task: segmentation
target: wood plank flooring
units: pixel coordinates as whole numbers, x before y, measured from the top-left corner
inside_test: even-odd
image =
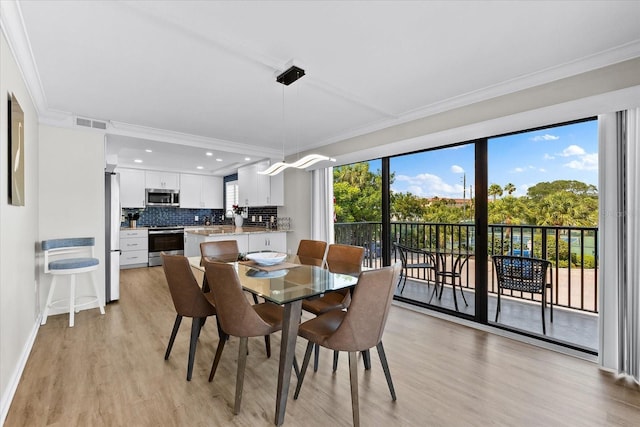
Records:
[[[280,333],[272,336],[273,357],[266,359],[263,338],[250,339],[241,413],[232,415],[238,342],[235,338],[226,346],[214,382],[208,383],[207,378],[218,340],[215,322],[210,321],[204,327],[199,340],[192,382],[186,380],[190,319],[184,320],[169,360],[163,358],[175,315],[162,267],[121,271],[121,301],[107,306],[107,314],[101,317],[97,309],[77,313],[75,328],[67,328],[67,315],[54,316],[40,329],[5,423],[7,427],[26,426],[271,426],[274,419]],[[393,305],[383,340],[398,398],[392,403],[376,351],[372,350],[372,369],[366,372],[359,363],[361,425],[366,426],[626,426],[637,425],[640,418],[640,387],[600,371],[596,364],[446,321]],[[285,422],[289,426],[351,426],[351,408],[347,356],[341,353],[338,373],[331,374],[331,352],[323,350],[318,373],[308,372],[299,399],[292,400],[295,376],[292,381]],[[306,342],[300,339],[297,346],[298,361],[302,359]]]

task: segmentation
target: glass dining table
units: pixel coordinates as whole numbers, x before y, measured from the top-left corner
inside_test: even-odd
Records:
[[[300,264],[299,260],[296,255],[291,255],[280,265],[269,267],[262,267],[242,261],[233,263],[235,267],[243,289],[270,302],[284,306],[284,312],[277,385],[276,398],[275,425],[283,425],[295,351],[296,343],[302,308],[302,300],[320,296],[326,292],[341,289],[352,288],[357,284],[358,277],[345,274],[333,273],[326,269],[314,266]],[[204,268],[200,264],[201,258],[197,256],[187,258],[197,279],[201,282],[204,277]]]

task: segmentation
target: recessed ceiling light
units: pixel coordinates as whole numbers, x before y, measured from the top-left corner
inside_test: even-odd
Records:
[[[249,161],[252,159],[249,157],[245,157],[244,159],[245,161]]]
[[[140,159],[135,159],[134,162],[137,163],[141,163],[144,161]]]
[[[214,154],[211,152],[206,152],[207,157],[208,156],[212,156]]]
[[[151,149],[147,149],[145,150],[147,153],[151,153],[153,151]]]
[[[224,160],[221,158],[216,158],[216,161],[221,162]]]
[[[205,168],[202,166],[197,166],[197,169],[201,169],[200,170]]]

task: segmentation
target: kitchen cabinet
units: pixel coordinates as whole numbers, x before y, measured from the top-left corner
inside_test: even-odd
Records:
[[[120,261],[120,269],[142,267],[146,267],[148,264],[148,229],[121,229],[120,234],[120,248],[121,252]]]
[[[286,245],[286,232],[267,232],[265,233],[250,233],[248,236],[249,252],[264,251],[270,251],[286,253],[287,248]]]
[[[223,181],[222,177],[211,176],[190,174],[180,174],[180,208],[196,208],[223,209]]]
[[[186,257],[193,256],[200,256],[200,243],[205,242],[213,241],[236,240],[240,254],[248,252],[248,238],[247,234],[225,234],[223,233],[209,236],[193,233],[185,232],[185,245],[184,249]]]
[[[132,169],[119,169],[118,172],[120,175],[120,203],[123,208],[145,208],[145,171]]]
[[[283,178],[282,173],[272,177],[267,175],[257,173],[266,169],[270,166],[270,161],[263,161],[254,164],[239,168],[238,171],[238,200],[240,205],[249,207],[266,206],[280,206],[284,204]]]
[[[180,190],[180,175],[176,173],[157,171],[146,171],[145,176],[146,188],[159,189]]]

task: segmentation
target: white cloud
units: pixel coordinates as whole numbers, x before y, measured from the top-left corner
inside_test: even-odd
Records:
[[[530,138],[530,140],[535,141],[545,141],[556,140],[560,139],[560,137],[555,135],[545,134],[543,135],[538,135],[534,137]]]
[[[513,172],[520,173],[524,172],[525,170],[526,169],[519,167],[517,167],[513,169]]]
[[[550,155],[546,153],[545,153],[543,157],[546,160],[551,160],[555,159],[555,156]]]
[[[564,166],[574,169],[579,170],[584,170],[593,171],[598,169],[598,156],[597,152],[592,154],[586,154],[578,159],[569,162],[564,164]]]
[[[452,165],[450,170],[451,170],[452,173],[464,173],[465,171],[461,166],[457,165]]]
[[[577,156],[585,155],[586,154],[585,150],[581,147],[577,145],[570,145],[562,151],[559,155],[564,157]]]
[[[429,197],[429,198],[437,196],[443,198],[462,198],[463,188],[462,184],[456,184],[452,185],[445,182],[439,176],[425,173],[414,176],[400,175],[396,176],[395,179],[396,184],[403,183],[407,183],[405,192],[409,192],[420,197]]]

